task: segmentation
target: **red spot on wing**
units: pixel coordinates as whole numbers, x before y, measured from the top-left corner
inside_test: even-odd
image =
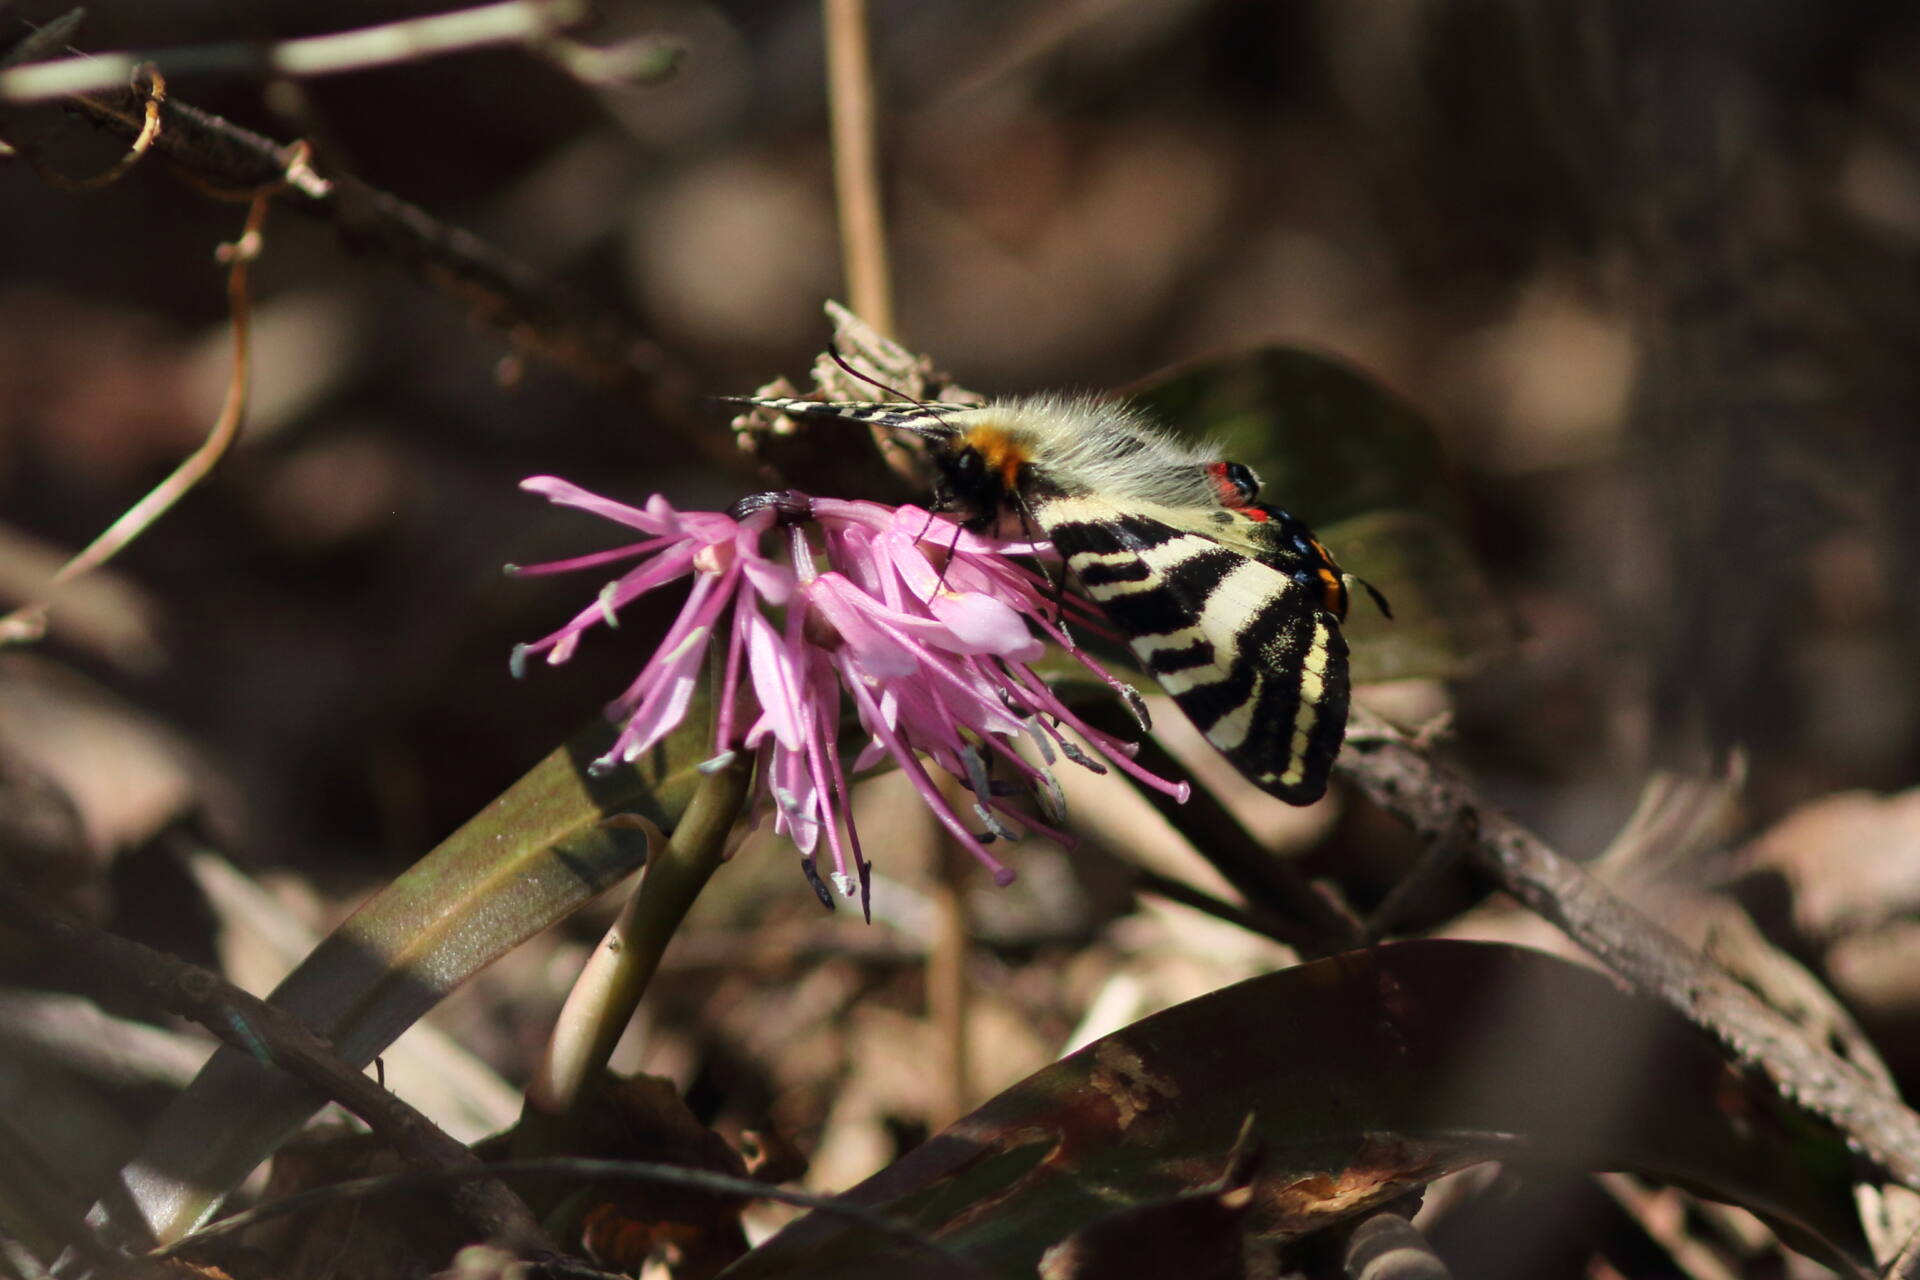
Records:
[[[1205,464],[1204,471],[1211,482],[1221,506],[1232,509],[1252,511],[1247,507],[1247,501],[1243,490],[1231,477],[1228,462],[1213,462]],[[1257,517],[1264,519],[1264,515]]]

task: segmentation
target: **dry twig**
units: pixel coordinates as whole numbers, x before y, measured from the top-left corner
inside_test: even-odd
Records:
[[[1643,991],[1662,999],[1721,1042],[1737,1060],[1763,1072],[1783,1096],[1829,1122],[1903,1184],[1920,1188],[1920,1118],[1881,1085],[1810,1038],[1801,1028],[1607,890],[1602,884],[1503,813],[1484,806],[1466,782],[1434,762],[1378,717],[1355,707],[1341,768],[1376,804],[1407,823],[1428,841],[1461,840],[1468,859],[1494,882]]]
[[[260,253],[265,217],[274,195],[290,180],[283,176],[247,194],[251,202],[242,233],[233,243],[221,246],[221,259],[228,264],[228,296],[232,319],[233,363],[225,401],[205,441],[166,478],[56,572],[48,585],[49,593],[110,560],[209,475],[233,445],[244,422],[250,382],[251,266]],[[43,632],[51,599],[27,604],[0,619],[0,644],[36,638]],[[164,85],[156,74],[148,103],[150,113],[164,100]],[[288,175],[305,169],[305,147],[297,147],[287,166]],[[154,134],[144,128],[140,136],[150,142]]]
[[[480,1169],[479,1158],[415,1109],[336,1055],[330,1046],[300,1019],[226,982],[216,974],[143,945],[52,914],[12,885],[0,880],[0,919],[8,929],[40,940],[76,975],[116,989],[135,991],[202,1026],[229,1045],[273,1062],[353,1112],[408,1162],[422,1169],[458,1172]],[[475,1175],[475,1181],[461,1181],[455,1204],[470,1224],[487,1237],[502,1235],[528,1247],[540,1246],[545,1238],[526,1205],[499,1180]]]
[[[583,379],[612,389],[656,389],[674,370],[651,343],[623,321],[604,312],[473,234],[442,222],[424,210],[348,175],[322,175],[311,170],[296,181],[290,177],[281,197],[290,207],[330,224],[350,247],[395,260],[508,336],[517,347]],[[175,99],[165,103],[162,133],[154,148],[190,180],[217,191],[254,188],[275,180],[286,170],[292,149]],[[112,132],[135,137],[144,120],[131,95],[73,98],[78,109]]]
[[[311,78],[381,67],[498,45],[524,45],[536,48],[588,14],[587,0],[503,0],[499,3],[363,28],[272,43],[237,42],[146,53],[112,52],[20,65],[0,71],[0,102],[25,103],[107,91],[125,85],[146,62],[161,63],[172,74],[236,73]]]
[[[61,190],[78,193],[101,189],[124,177],[148,152],[159,135],[163,118],[162,109],[166,95],[166,81],[157,67],[147,64],[136,70],[135,79],[145,81],[146,103],[142,128],[123,155],[103,172],[84,178],[69,178],[48,165],[35,150],[28,149],[19,153],[40,177]]]
[[[330,225],[350,248],[394,260],[507,336],[517,352],[542,360],[582,380],[628,395],[658,416],[682,420],[695,395],[685,373],[629,322],[591,303],[483,240],[397,197],[344,174],[290,169],[297,151],[173,97],[163,103],[126,85],[142,62],[134,54],[18,66],[0,59],[0,103],[24,93],[14,75],[51,75],[50,68],[80,66],[88,76],[58,81],[57,97],[99,126],[132,142],[148,133],[147,146],[193,185],[218,195],[281,183],[281,201]],[[549,0],[511,0],[502,4],[383,27],[272,46],[275,58],[296,60],[299,74],[308,75],[516,39],[549,56],[580,78],[598,83],[615,74],[638,74],[661,50],[644,42],[595,51],[562,40],[557,31],[569,12]],[[686,433],[716,463],[738,471],[742,462],[726,440],[710,430]],[[43,54],[55,34],[71,35],[74,22],[65,20],[23,40],[14,55]],[[246,46],[245,67],[259,72],[261,48]],[[179,75],[183,53],[164,55],[168,70]]]
[[[875,98],[869,48],[866,0],[824,0],[828,82],[836,194],[848,295],[853,310],[883,336],[894,332],[890,271],[878,177]]]
[[[688,1188],[716,1195],[793,1205],[849,1221],[875,1233],[903,1241],[923,1253],[927,1265],[914,1274],[969,1280],[983,1280],[991,1274],[984,1267],[913,1225],[848,1201],[844,1196],[807,1193],[692,1167],[656,1162],[550,1157],[496,1162],[485,1169],[512,1178],[540,1178],[602,1183],[625,1181]],[[301,1192],[228,1216],[155,1251],[158,1257],[171,1257],[192,1252],[197,1246],[269,1220],[351,1200],[454,1185],[481,1174],[475,1170],[434,1170],[363,1177]]]

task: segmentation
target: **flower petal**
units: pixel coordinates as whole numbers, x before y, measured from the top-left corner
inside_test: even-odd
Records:
[[[1033,662],[1044,654],[1044,644],[1034,636],[1020,613],[998,598],[979,592],[958,593],[941,591],[928,600],[929,609],[956,641],[955,652],[971,654],[994,654],[1017,662]]]
[[[787,603],[796,587],[796,577],[792,569],[767,559],[755,549],[750,553],[742,546],[739,562],[742,569],[753,588],[767,604],[778,607]]]
[[[806,601],[839,636],[848,655],[854,659],[863,674],[874,679],[902,678],[916,674],[920,665],[911,648],[873,623],[865,612],[878,607],[872,599],[837,572],[822,574],[811,583],[806,593]]]
[[[774,830],[787,835],[803,855],[811,856],[816,846],[820,832],[818,797],[807,765],[804,751],[792,751],[776,748],[773,756],[771,786],[776,815]]]
[[[749,674],[761,709],[761,721],[755,725],[756,731],[770,730],[782,747],[791,752],[801,750],[804,714],[799,660],[770,622],[742,598],[736,602],[735,608],[744,610],[742,617],[746,632]]]
[[[552,476],[533,476],[522,481],[520,487],[525,491],[541,495],[557,505],[574,507],[616,522],[654,534],[678,535],[679,531],[677,515],[670,505],[656,495],[649,500],[645,511],[602,497],[569,482]]]
[[[622,735],[629,743],[623,750],[624,757],[630,761],[651,748],[681,723],[685,716],[696,686],[711,632],[710,628],[700,627],[690,632],[666,659],[656,683],[629,719]]]

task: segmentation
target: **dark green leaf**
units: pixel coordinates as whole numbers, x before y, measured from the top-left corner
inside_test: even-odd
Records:
[[[1367,599],[1356,599],[1348,622],[1356,680],[1456,676],[1496,655],[1510,642],[1505,618],[1471,555],[1435,432],[1408,404],[1348,366],[1306,351],[1263,348],[1176,368],[1126,392],[1171,427],[1221,442],[1226,457],[1252,466],[1262,479],[1261,500],[1289,511],[1310,523],[1346,569],[1375,584],[1392,603],[1396,621],[1383,625]]]
[[[628,814],[671,830],[692,795],[711,737],[703,707],[695,705],[686,725],[637,765],[592,778],[586,764],[612,744],[612,728],[599,724],[543,760],[497,799],[358,910],[281,983],[270,999],[302,1017],[355,1065],[364,1065],[456,986],[533,934],[553,924],[643,864],[647,848],[645,829]],[[121,1172],[126,1195],[157,1240],[171,1241],[207,1218],[222,1197],[325,1101],[283,1072],[234,1050],[222,1048],[163,1115],[140,1156]]]
[[[1607,977],[1543,953],[1502,945],[1422,940],[1351,953],[1246,981],[1147,1018],[1026,1079],[846,1195],[847,1200],[910,1224],[993,1275],[1029,1278],[1049,1245],[1117,1211],[1218,1187],[1247,1117],[1264,1149],[1245,1223],[1257,1237],[1280,1241],[1335,1223],[1451,1171],[1491,1159],[1643,1172],[1752,1209],[1837,1266],[1865,1268],[1866,1251],[1851,1204],[1846,1145],[1832,1132],[1736,1074],[1712,1043],[1665,1006],[1625,993]],[[915,1274],[927,1253],[815,1212],[727,1270],[723,1280],[886,1277]]]

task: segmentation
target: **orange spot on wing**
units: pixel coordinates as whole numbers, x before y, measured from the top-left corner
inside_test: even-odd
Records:
[[[1324,607],[1338,617],[1344,620],[1348,605],[1347,593],[1344,583],[1340,577],[1331,571],[1323,569],[1319,575],[1323,584]]]
[[[1312,546],[1323,562],[1317,574],[1323,586],[1323,606],[1344,621],[1348,606],[1348,594],[1345,583],[1330,552],[1316,539],[1312,539]]]

